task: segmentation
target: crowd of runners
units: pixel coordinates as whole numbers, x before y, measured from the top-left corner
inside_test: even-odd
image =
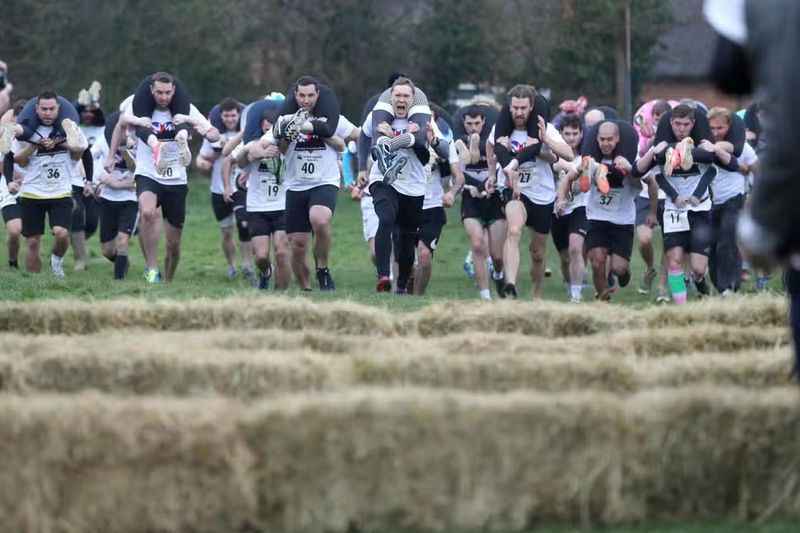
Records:
[[[0,155],[3,159],[0,202],[7,232],[9,267],[17,268],[23,238],[26,270],[39,273],[46,218],[54,238],[49,262],[53,276],[65,278],[63,259],[71,245],[77,271],[87,267],[87,240],[98,231],[103,254],[113,265],[114,279],[128,276],[130,237],[137,234],[144,258],[144,277],[147,283],[170,282],[176,275],[186,214],[189,168],[211,175],[211,207],[219,226],[229,277],[245,276],[259,289],[283,290],[295,283],[301,290],[336,290],[329,262],[333,239],[332,222],[340,189],[347,186],[362,208],[364,237],[376,269],[375,291],[424,295],[449,208],[460,201],[460,217],[470,245],[463,268],[475,281],[480,299],[517,298],[522,236],[529,231],[532,297],[541,297],[547,271],[545,259],[550,237],[560,255],[561,281],[572,303],[593,297],[604,301],[631,283],[630,261],[636,244],[647,269],[635,282],[638,292],[663,302],[685,303],[690,289],[701,295],[736,293],[747,276],[754,275],[758,289],[766,287],[767,272],[750,272],[736,242],[736,226],[766,141],[760,134],[758,104],[738,112],[692,100],[648,101],[628,123],[611,107],[589,108],[584,98],[563,102],[552,116],[549,102],[531,85],[512,86],[502,103],[478,100],[450,113],[428,100],[423,88],[401,73],[391,75],[384,90],[370,97],[355,124],[341,113],[335,89],[309,76],[300,77],[285,94],[275,93],[246,105],[231,96],[223,99],[205,116],[191,103],[188,88],[167,72],[156,72],[132,87],[133,93],[111,110],[101,107],[101,85],[95,81],[74,100],[48,89],[29,99],[14,99],[9,83],[0,93]],[[202,136],[202,146],[193,158],[189,144],[191,135]],[[157,250],[163,233],[166,255],[160,264]],[[654,233],[662,233],[663,251],[654,248]]]

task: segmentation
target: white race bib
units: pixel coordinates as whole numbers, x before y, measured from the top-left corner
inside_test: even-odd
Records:
[[[44,189],[48,191],[56,191],[60,189],[63,179],[71,179],[66,167],[63,161],[50,159],[52,160],[42,163],[41,172],[42,183],[44,184]]]
[[[170,179],[180,177],[179,149],[177,143],[177,142],[171,141],[162,143],[161,152],[161,158],[167,166],[161,171],[156,170],[162,179]]]
[[[608,194],[600,195],[598,201],[599,207],[604,210],[611,211],[615,210],[620,200],[618,198],[620,191],[615,189],[611,189]]]
[[[534,186],[536,182],[536,175],[534,167],[530,167],[526,168],[521,168],[519,171],[519,181],[520,187],[525,188]]]
[[[666,233],[673,233],[690,231],[690,225],[688,217],[688,209],[669,208],[665,208],[663,218],[664,223],[663,232]]]

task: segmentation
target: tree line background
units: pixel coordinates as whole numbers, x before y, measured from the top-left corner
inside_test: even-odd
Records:
[[[323,2],[300,0],[241,0],[226,2],[202,0],[174,0],[165,3],[146,0],[4,0],[0,28],[0,58],[9,64],[9,78],[15,87],[15,97],[29,97],[48,87],[72,99],[95,78],[103,84],[104,107],[115,107],[148,74],[162,69],[174,73],[187,84],[196,105],[205,112],[225,95],[249,102],[273,90],[285,92],[291,81],[304,74],[313,74],[336,89],[346,115],[356,120],[366,99],[384,86],[387,76],[394,71],[406,72],[437,102],[445,102],[449,92],[463,82],[507,87],[522,82],[552,89],[552,102],[585,94],[593,104],[617,104],[615,78],[624,26],[621,0],[328,0]],[[634,101],[652,61],[659,32],[670,23],[670,4],[656,0],[632,0],[632,74]]]

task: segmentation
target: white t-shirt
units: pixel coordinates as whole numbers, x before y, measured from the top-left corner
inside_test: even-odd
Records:
[[[588,193],[568,191],[571,193],[571,198],[564,208],[562,215],[565,216],[570,214],[577,209],[581,207],[585,207],[588,199]],[[575,171],[578,171],[582,157],[578,156],[573,161],[569,163]]]
[[[285,209],[286,188],[280,172],[275,173],[276,167],[283,163],[280,157],[252,161],[245,169],[249,173],[247,187],[246,208],[247,212],[266,212],[281,211]]]
[[[223,174],[224,158],[221,154],[221,149],[217,149],[212,145],[216,144],[204,139],[199,154],[203,157],[210,159],[216,157],[213,161],[211,171],[211,176],[210,191],[215,194],[223,194],[224,190],[223,179]],[[231,137],[235,136],[238,132],[232,131],[221,133],[221,143],[223,147]],[[234,181],[236,173],[232,171],[230,177],[232,184],[232,190],[236,189]]]
[[[290,143],[284,158],[285,165],[284,174],[287,189],[294,191],[303,191],[324,185],[340,186],[339,153],[327,144],[318,136],[311,134],[307,134]],[[350,135],[354,127],[350,121],[340,115],[335,134],[343,139]]]
[[[652,168],[642,179],[642,190],[639,195],[640,197],[645,198],[649,200],[649,193],[647,184],[645,180],[650,177],[654,177],[652,178],[655,179],[656,169]],[[666,193],[660,188],[658,188],[658,200],[660,201],[666,199]]]
[[[31,158],[25,170],[25,175],[19,195],[25,198],[42,199],[55,199],[71,197],[72,193],[72,182],[76,169],[76,162],[71,157],[69,151],[64,150],[56,152],[46,153],[37,151]],[[43,139],[48,137],[52,131],[52,127],[40,126],[36,131]]]
[[[691,174],[686,174],[682,173],[677,170],[673,172],[673,175],[666,178],[667,180],[677,192],[678,196],[691,196],[694,192],[701,179],[703,174],[711,167],[715,172],[713,165],[701,164],[695,164],[699,171]],[[685,210],[692,211],[709,211],[713,205],[708,191],[697,206],[687,206]],[[677,209],[670,198],[668,196],[665,200],[665,209]],[[663,174],[663,166],[661,171]]]
[[[441,174],[436,159],[432,153],[430,162],[425,166],[427,177],[427,182],[423,204],[423,210],[439,207],[443,207],[443,197],[444,193]],[[450,142],[449,147],[448,159],[446,164],[450,165],[459,163],[460,160],[456,149],[454,143]]]
[[[396,153],[398,158],[405,158],[405,165],[399,170],[396,180],[390,185],[399,193],[408,196],[416,197],[425,196],[428,179],[424,166],[412,148],[401,148]],[[393,132],[397,135],[407,132],[409,121],[406,119],[399,119],[395,118],[391,125]],[[383,177],[377,164],[373,164],[369,176],[369,185],[377,181],[382,181]],[[371,127],[364,133],[371,137],[372,133]]]
[[[551,165],[538,157],[533,161],[529,161],[519,166],[520,179],[520,192],[535,204],[540,205],[546,205],[554,202],[556,196],[555,181]],[[511,152],[516,153],[523,149],[528,138],[527,130],[514,130],[510,136]],[[564,142],[560,133],[552,124],[547,123],[547,135]],[[499,162],[497,167],[498,183],[501,177],[505,175]],[[493,146],[495,143],[495,132],[493,127],[488,140]]]
[[[105,128],[101,126],[83,126],[79,126],[87,140],[93,159],[93,177],[98,177],[104,174],[103,162],[107,155],[109,150],[108,144],[105,137]],[[80,182],[73,180],[73,185],[83,186],[83,178],[79,176]]]
[[[618,188],[611,188],[608,194],[601,194],[593,182],[589,192],[586,206],[587,220],[604,221],[619,225],[634,225],[636,220],[636,212],[635,199],[640,191],[641,181],[633,182],[626,178],[623,182],[623,186]],[[613,160],[605,159],[601,162],[605,164],[610,168],[613,164]]]
[[[167,110],[155,110],[152,115],[152,133],[162,141],[161,156],[168,162],[168,166],[160,174],[154,164],[152,148],[140,139],[137,139],[136,164],[136,174],[150,178],[164,185],[184,185],[188,183],[186,168],[181,164],[178,145],[174,140],[176,129],[172,119],[172,113]]]
[[[101,188],[100,198],[108,201],[117,202],[132,201],[136,203],[137,199],[135,187],[123,189],[113,188],[106,185]],[[110,176],[115,180],[122,181],[131,177],[132,176],[132,172],[126,168],[116,167],[112,169]]]
[[[745,194],[747,190],[747,177],[743,174],[739,172],[734,172],[723,169],[717,166],[717,174],[711,184],[712,196],[713,205],[719,205],[726,202],[737,195]],[[754,149],[746,142],[744,148],[738,160],[743,164],[749,166],[755,163],[758,159]]]

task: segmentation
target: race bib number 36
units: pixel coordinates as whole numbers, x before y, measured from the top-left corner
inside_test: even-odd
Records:
[[[42,165],[42,175],[44,179],[45,187],[49,190],[53,190],[58,189],[62,179],[67,179],[68,177],[65,166],[59,162],[50,162]]]
[[[664,233],[675,233],[679,232],[690,231],[690,225],[688,217],[688,210],[683,209],[665,209],[664,214],[664,225],[663,229]]]

